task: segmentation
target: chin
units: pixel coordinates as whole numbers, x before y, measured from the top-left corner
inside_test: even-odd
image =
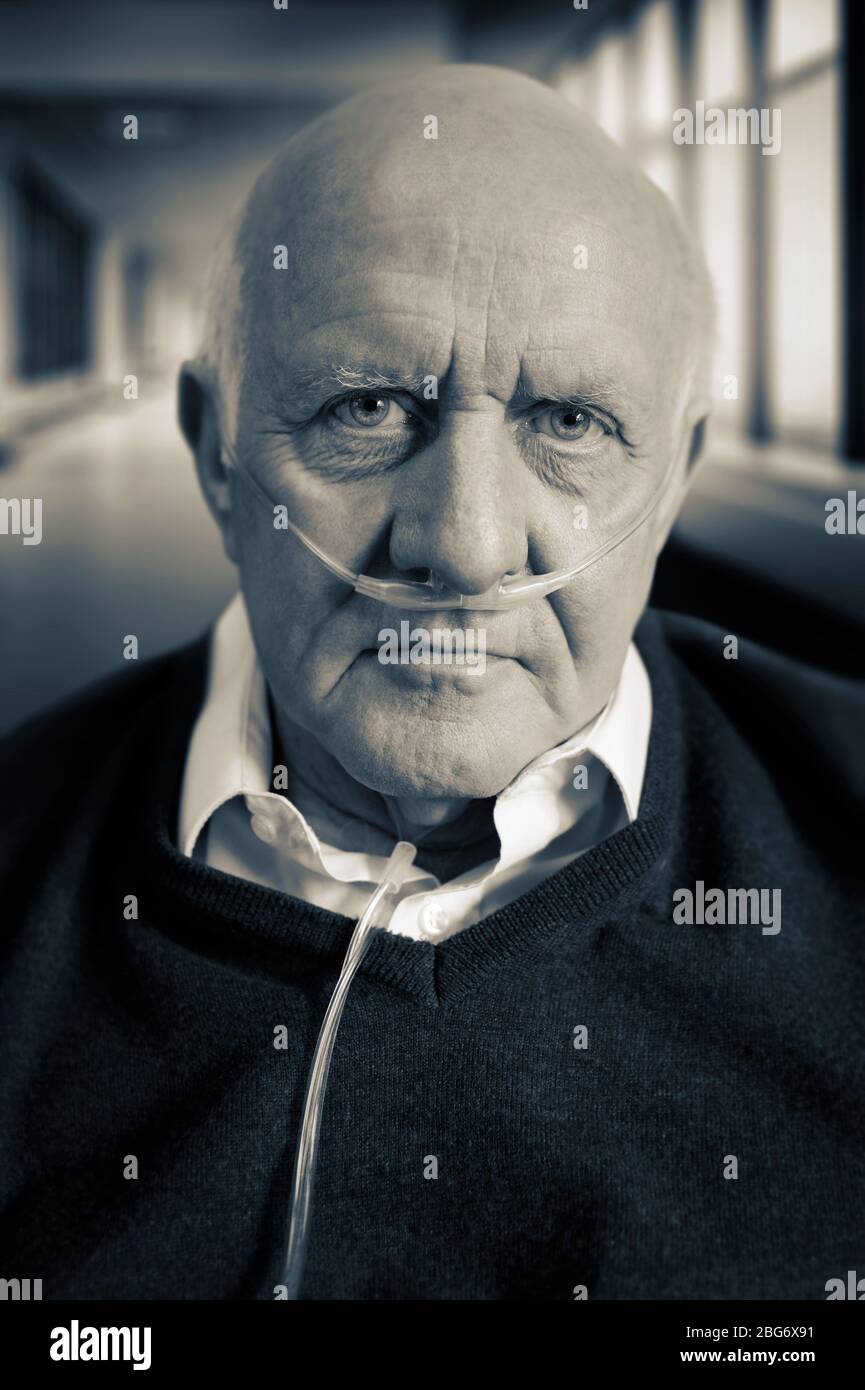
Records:
[[[393,797],[477,799],[497,795],[535,753],[521,754],[521,740],[508,735],[507,721],[494,715],[461,719],[455,726],[453,719],[435,717],[434,710],[410,708],[404,698],[397,702],[383,701],[375,713],[364,719],[357,710],[335,730],[329,728],[325,746],[352,778],[380,794]]]
[[[351,777],[372,790],[386,796],[477,799],[497,795],[533,757],[565,735],[536,679],[520,661],[487,653],[484,668],[476,672],[464,667],[380,663],[375,652],[364,651],[354,657],[335,683],[331,669],[321,681],[331,690],[326,698],[310,689],[304,701],[312,717],[306,726]]]

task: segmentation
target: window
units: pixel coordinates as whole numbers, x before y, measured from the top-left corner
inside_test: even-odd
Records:
[[[91,234],[86,222],[67,204],[62,194],[42,175],[29,168],[20,169],[12,180],[14,241],[17,266],[17,374],[24,379],[37,379],[56,372],[85,368],[89,359],[88,326]]]
[[[659,185],[679,210],[683,207],[682,188],[675,148],[671,139],[672,113],[676,106],[679,81],[675,36],[671,10],[667,0],[653,0],[637,23],[631,50],[638,97],[632,120],[632,144],[645,172]]]
[[[766,104],[781,111],[781,153],[767,162],[768,301],[770,331],[768,385],[770,419],[777,435],[828,445],[835,444],[839,426],[841,306],[840,302],[839,75],[837,7],[833,0],[773,0],[769,23]]]
[[[572,62],[560,61],[552,80],[628,148],[693,225],[701,240],[715,285],[719,312],[715,387],[717,423],[753,435],[834,447],[839,431],[842,356],[840,132],[839,105],[840,73],[839,0],[699,0],[690,8],[663,0],[650,0],[634,9],[631,27],[597,33],[591,46]],[[677,146],[672,141],[673,110],[701,102],[704,108],[780,110],[780,150],[770,155],[751,144],[724,143]]]

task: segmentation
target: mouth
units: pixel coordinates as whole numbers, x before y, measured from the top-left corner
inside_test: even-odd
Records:
[[[407,615],[404,611],[392,610],[382,615],[376,630],[367,634],[365,649],[376,652],[382,649],[427,650],[434,652],[465,654],[467,658],[480,657],[516,658],[519,645],[519,625],[512,614],[496,614],[466,611],[459,613],[435,610]]]
[[[447,671],[471,668],[495,661],[519,661],[517,658],[506,653],[487,650],[465,659],[448,659],[444,654],[440,656],[420,654],[414,658],[402,659],[382,659],[381,647],[367,648],[362,649],[359,655],[364,656],[371,655],[376,657],[383,666],[393,665],[430,667]]]
[[[369,663],[367,669],[372,670],[373,662],[387,682],[397,688],[402,687],[405,691],[423,689],[429,692],[439,690],[477,697],[496,686],[509,668],[520,665],[513,657],[488,652],[471,661],[449,662],[431,655],[426,659],[382,662],[378,649],[365,649],[361,654],[364,663]]]

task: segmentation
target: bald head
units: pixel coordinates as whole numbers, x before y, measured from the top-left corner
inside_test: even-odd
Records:
[[[201,357],[220,386],[226,418],[234,427],[243,375],[276,369],[279,353],[264,359],[249,348],[282,336],[300,295],[326,296],[330,284],[367,256],[386,260],[386,240],[397,223],[400,237],[415,238],[418,265],[446,254],[441,241],[484,239],[543,260],[566,284],[579,268],[590,281],[592,273],[619,275],[636,324],[662,320],[672,327],[670,373],[687,391],[707,397],[713,337],[713,296],[703,260],[665,196],[594,122],[549,87],[512,71],[472,65],[451,65],[369,88],[314,121],[292,138],[264,171],[231,227],[215,260],[209,288]],[[276,247],[286,247],[281,276],[274,276]],[[550,312],[557,312],[556,289],[550,284]]]
[[[331,776],[393,798],[410,820],[428,825],[473,798],[496,794],[528,761],[595,717],[609,698],[650,587],[654,565],[684,495],[705,414],[709,297],[702,265],[663,196],[597,127],[548,88],[508,71],[456,65],[381,86],[353,98],[300,132],[257,180],[215,278],[205,362],[186,369],[181,413],[207,498],[240,577],[258,651],[296,767],[323,748]],[[346,570],[392,580],[435,575],[444,587],[465,596],[486,594],[507,576],[568,571],[594,545],[601,560],[548,598],[498,613],[481,609],[487,665],[482,680],[423,664],[380,664],[379,642],[402,616],[332,574],[278,525],[280,511]],[[225,458],[226,441],[245,465],[238,473]],[[473,619],[469,600],[459,611],[459,626]],[[243,479],[251,474],[262,487],[254,496]]]

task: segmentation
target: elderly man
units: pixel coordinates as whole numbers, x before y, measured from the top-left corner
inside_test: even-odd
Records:
[[[852,839],[862,792],[862,694],[698,622],[643,612],[654,570],[701,449],[713,314],[703,266],[662,196],[600,131],[551,91],[514,73],[450,67],[361,94],[297,135],[259,180],[230,235],[212,283],[205,351],[182,372],[180,420],[241,590],[206,640],[102,685],[22,730],[2,747],[6,1030],[3,1246],[10,1269],[42,1278],[47,1297],[391,1299],[824,1298],[827,1282],[862,1264],[862,883]],[[340,969],[348,988],[319,1106],[305,1094],[316,1045]],[[391,882],[353,979],[344,963],[353,928],[381,881]],[[314,1198],[302,1236],[303,1178],[315,1173]],[[399,873],[385,868],[397,840],[412,845]]]

